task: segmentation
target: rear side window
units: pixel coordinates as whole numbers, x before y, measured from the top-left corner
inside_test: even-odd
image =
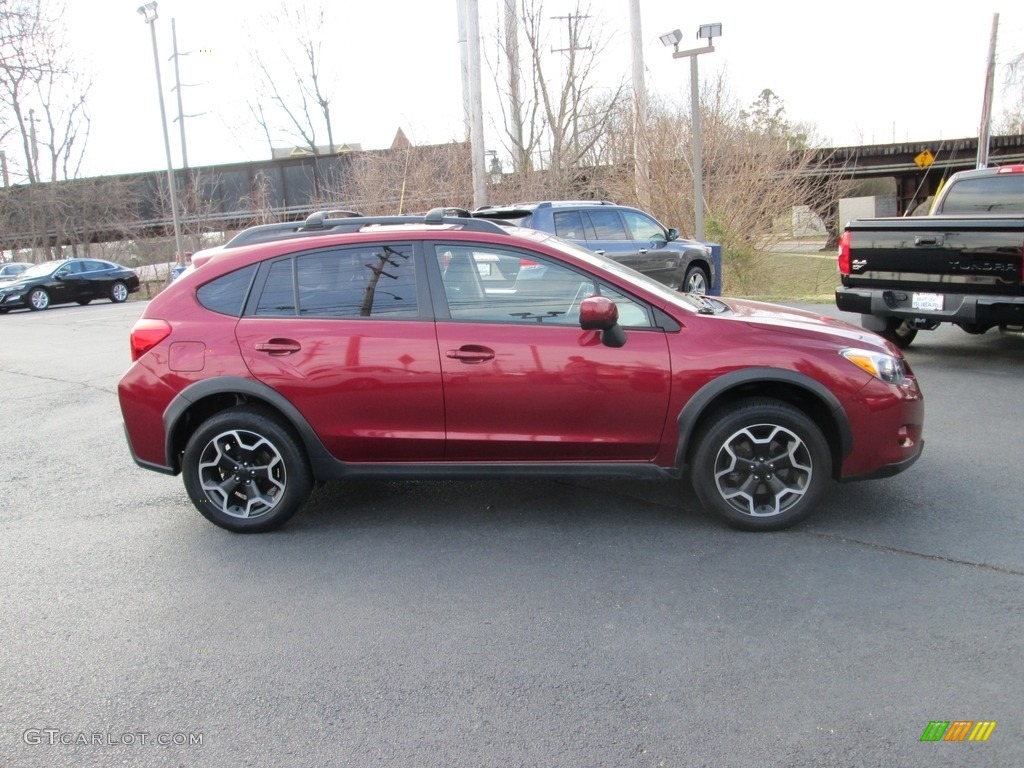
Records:
[[[252,265],[221,276],[197,289],[197,299],[202,306],[212,311],[237,317],[241,316],[245,300],[256,271],[256,265]]]
[[[1024,213],[1024,173],[1004,173],[1004,174],[961,180],[952,185],[943,203],[941,212],[949,214],[998,213]]]
[[[585,240],[584,229],[582,219],[578,211],[555,212],[554,217],[555,232],[558,236],[575,240]]]
[[[588,239],[595,240],[628,240],[620,218],[616,211],[610,211],[590,210],[588,215],[592,229],[588,234]]]
[[[319,252],[300,256],[295,259],[300,316],[352,318],[361,317],[384,318],[409,318],[418,316],[416,270],[412,247],[407,244],[381,244]]]

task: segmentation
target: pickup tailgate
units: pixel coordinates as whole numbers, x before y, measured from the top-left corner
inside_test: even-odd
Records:
[[[1024,260],[1024,216],[987,216],[982,217],[940,216],[856,220],[847,225],[849,244],[848,270],[841,263],[841,283],[848,288],[880,288],[937,293],[959,293],[1005,295],[1023,295],[1022,264]]]

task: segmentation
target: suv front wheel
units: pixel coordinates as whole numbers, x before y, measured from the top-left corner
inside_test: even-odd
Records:
[[[706,272],[702,267],[696,266],[692,266],[687,269],[684,280],[682,290],[688,293],[707,294],[709,287],[709,278]]]
[[[183,477],[186,490],[195,507],[212,523],[235,532],[263,532],[278,528],[290,519],[306,500],[312,487],[312,477],[307,458],[298,440],[273,416],[261,408],[242,406],[218,413],[202,424],[189,440],[183,456]]]
[[[803,519],[814,509],[829,483],[831,475],[831,453],[821,430],[805,413],[784,402],[771,399],[749,399],[741,402],[716,416],[700,435],[692,469],[694,489],[705,508],[722,516],[731,526],[746,530],[767,531],[785,529]]]

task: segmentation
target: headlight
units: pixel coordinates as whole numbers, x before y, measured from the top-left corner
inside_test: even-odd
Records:
[[[881,352],[852,348],[840,349],[840,354],[849,361],[878,379],[896,385],[902,385],[905,381],[905,367],[902,359]]]

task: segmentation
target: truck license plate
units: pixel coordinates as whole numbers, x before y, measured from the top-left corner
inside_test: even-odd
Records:
[[[943,294],[926,293],[914,293],[912,296],[912,309],[942,311],[944,304],[943,300],[944,298]]]

